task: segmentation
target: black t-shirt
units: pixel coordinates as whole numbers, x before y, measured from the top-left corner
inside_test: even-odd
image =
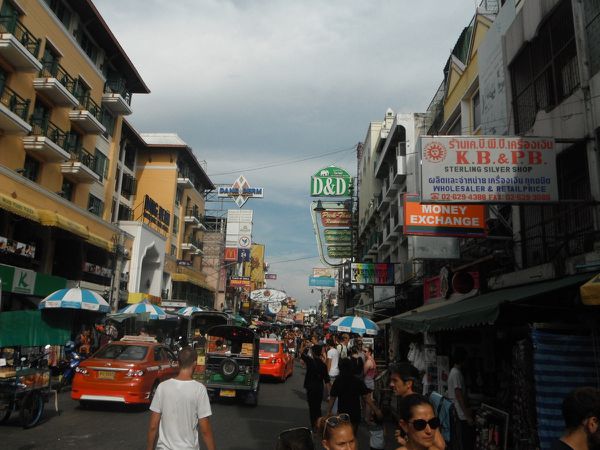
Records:
[[[573,448],[562,441],[560,440],[558,440],[553,443],[551,450],[573,450]]]
[[[323,389],[323,383],[329,383],[330,380],[325,363],[319,359],[315,359],[307,355],[307,350],[300,356],[306,365],[306,371],[304,383],[304,389]]]
[[[345,413],[349,414],[352,422],[355,423],[359,423],[361,418],[361,409],[360,398],[369,393],[369,391],[363,381],[353,376],[339,376],[334,382],[331,389],[331,397],[338,397],[338,414]]]

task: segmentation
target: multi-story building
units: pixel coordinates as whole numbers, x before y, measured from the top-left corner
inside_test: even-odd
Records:
[[[18,295],[40,297],[57,287],[76,283],[104,293],[111,284],[116,249],[122,250],[131,245],[131,238],[112,224],[110,201],[114,188],[123,115],[131,114],[132,94],[150,92],[91,1],[36,0],[20,1],[2,0],[0,7],[0,232],[3,291],[12,294],[3,296],[3,309],[22,308]],[[49,276],[53,277],[43,288],[38,285]],[[118,258],[126,252],[118,251]]]
[[[198,161],[190,147],[177,134],[161,133],[138,133],[125,121],[117,172],[118,176],[113,203],[112,215],[124,231],[135,236],[129,269],[129,303],[135,303],[148,296],[168,302],[213,307],[215,288],[208,283],[203,269],[204,265],[205,201],[206,192],[215,188],[204,170],[203,164]]]

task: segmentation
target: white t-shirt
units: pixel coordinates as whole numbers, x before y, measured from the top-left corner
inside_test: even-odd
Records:
[[[149,410],[161,414],[158,442],[156,448],[158,450],[199,450],[198,427],[198,420],[212,415],[211,408],[206,388],[200,383],[194,380],[187,381],[170,379],[159,384]]]
[[[327,351],[327,359],[331,359],[331,363],[328,375],[331,377],[337,377],[339,374],[339,365],[338,367],[339,359],[339,353],[337,349],[333,348],[332,348]]]
[[[464,399],[465,393],[465,385],[464,378],[461,372],[458,368],[454,367],[450,371],[448,379],[448,392],[447,394],[448,398],[452,400],[458,416],[460,420],[466,420],[466,417],[460,405],[456,399],[455,389],[460,388],[462,392]]]

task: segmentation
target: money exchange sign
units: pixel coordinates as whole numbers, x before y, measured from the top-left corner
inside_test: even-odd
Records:
[[[555,143],[553,138],[480,136],[476,137],[458,136],[430,136],[421,138],[422,174],[421,198],[423,202],[468,203],[519,203],[528,202],[541,203],[558,201]]]

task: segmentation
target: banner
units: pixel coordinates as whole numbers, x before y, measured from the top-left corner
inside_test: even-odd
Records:
[[[321,212],[321,222],[324,227],[351,227],[351,215],[349,211],[345,210],[327,210]]]
[[[480,136],[476,137],[460,136],[432,136],[420,138],[422,162],[422,175],[421,198],[423,202],[474,203],[521,203],[525,202],[544,203],[558,201],[558,188],[556,172],[556,158],[554,138]]]
[[[265,278],[264,261],[265,250],[265,246],[261,244],[253,244],[251,250],[250,262],[244,263],[244,275],[251,278],[252,282],[256,284],[260,284],[264,283]]]
[[[351,263],[351,284],[372,284],[383,285],[394,284],[394,265],[386,263]]]
[[[482,205],[454,204],[423,204],[418,201],[418,196],[405,195],[404,208],[404,224],[403,235],[464,237],[486,237],[486,207]]]

